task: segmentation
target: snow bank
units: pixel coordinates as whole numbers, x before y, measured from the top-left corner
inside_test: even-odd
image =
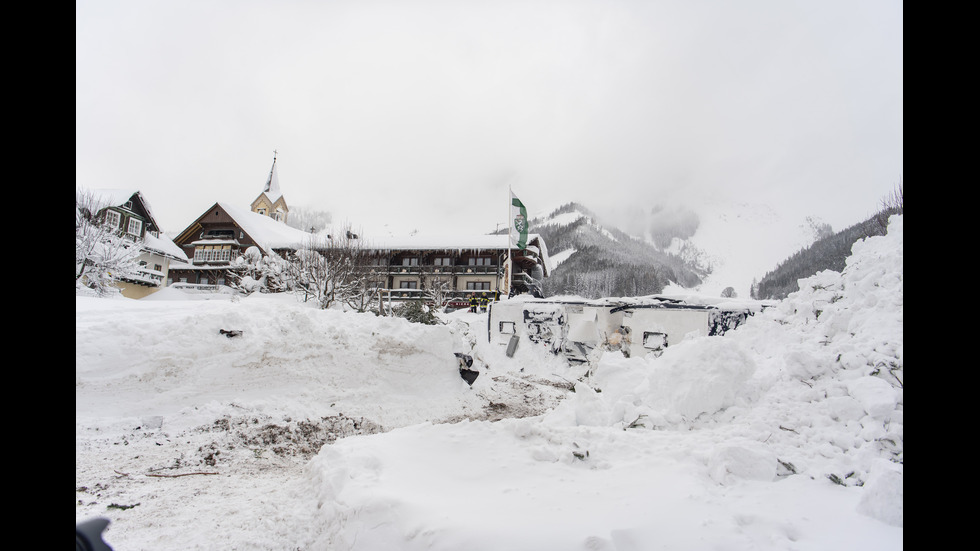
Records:
[[[659,358],[628,358],[609,353],[600,360],[592,378],[575,385],[575,392],[549,413],[536,418],[452,426],[418,426],[386,434],[351,438],[325,448],[309,466],[311,484],[317,488],[326,527],[321,544],[337,549],[651,549],[722,548],[733,549],[893,549],[902,547],[902,501],[902,218],[892,218],[889,234],[858,243],[844,273],[825,272],[803,281],[799,292],[725,336],[690,340],[666,350]]]
[[[173,415],[208,402],[234,403],[238,407],[271,412],[285,408],[293,416],[315,417],[343,413],[367,418],[383,426],[391,428],[458,414],[471,397],[459,375],[454,353],[470,348],[450,327],[413,324],[403,319],[316,309],[292,296],[256,295],[237,301],[121,301],[108,307],[106,300],[76,298],[76,408],[80,415],[111,416]],[[239,336],[229,336],[221,330],[241,332]],[[305,389],[299,397],[294,394],[297,386]]]

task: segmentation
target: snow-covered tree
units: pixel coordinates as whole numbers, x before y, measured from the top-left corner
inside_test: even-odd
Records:
[[[107,217],[107,203],[91,192],[76,189],[76,289],[90,289],[100,296],[104,296],[120,292],[114,283],[129,275],[135,274],[139,267],[138,261],[142,242],[126,234],[120,228],[112,226]]]
[[[296,253],[292,263],[297,292],[301,292],[307,300],[312,299],[317,300],[321,308],[328,308],[336,304],[344,304],[359,311],[367,310],[373,295],[374,289],[364,270],[367,255],[357,234],[348,225],[335,234],[319,233],[311,234],[308,242]]]
[[[285,292],[294,289],[292,274],[293,269],[290,263],[274,252],[264,256],[258,247],[252,246],[235,260],[229,272],[229,283],[231,287],[247,294],[255,292]]]
[[[424,304],[423,301],[409,300],[394,309],[394,315],[398,317],[404,318],[413,323],[419,323],[427,325],[436,325],[441,323],[438,317],[434,314],[433,309]]]
[[[426,302],[430,302],[437,309],[442,307],[448,299],[451,289],[451,284],[447,279],[433,278],[426,283],[423,291]]]
[[[318,251],[316,245],[322,238],[317,238],[315,234],[311,234],[309,243],[295,253],[291,267],[297,293],[303,295],[305,301],[314,300],[323,305],[324,291],[327,285],[328,269],[326,257]]]

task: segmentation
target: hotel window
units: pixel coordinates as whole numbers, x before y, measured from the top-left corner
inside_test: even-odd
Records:
[[[466,283],[466,290],[490,290],[490,282],[486,281],[471,281]]]
[[[418,282],[416,281],[401,281],[399,287],[402,289],[417,289],[418,287]]]

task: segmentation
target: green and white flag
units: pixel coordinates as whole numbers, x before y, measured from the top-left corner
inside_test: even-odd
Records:
[[[524,250],[527,244],[528,228],[527,212],[524,204],[510,191],[511,200],[510,215],[511,221],[510,230],[510,234],[513,240],[515,240],[519,249]]]

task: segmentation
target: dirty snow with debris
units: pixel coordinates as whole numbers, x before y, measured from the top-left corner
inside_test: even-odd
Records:
[[[76,522],[102,516],[111,521],[104,538],[114,549],[495,550],[612,550],[685,549],[891,550],[903,547],[903,218],[895,216],[886,235],[858,242],[843,273],[823,272],[801,282],[801,290],[724,336],[688,339],[655,359],[605,353],[589,373],[523,340],[512,359],[486,339],[486,315],[463,312],[442,316],[446,324],[431,327],[367,314],[315,309],[286,295],[202,300],[168,289],[140,301],[76,297]],[[460,378],[455,352],[470,354],[480,374],[471,387]]]

